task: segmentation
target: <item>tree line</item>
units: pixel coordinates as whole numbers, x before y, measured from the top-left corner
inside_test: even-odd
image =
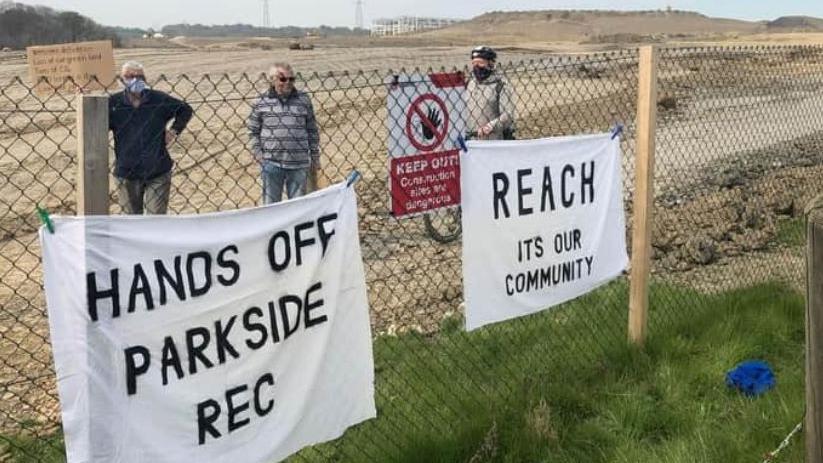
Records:
[[[116,48],[122,46],[123,39],[139,38],[146,34],[152,35],[155,31],[137,28],[107,27],[99,24],[87,17],[73,11],[59,11],[43,6],[32,6],[6,0],[0,2],[0,48],[22,49],[28,46],[77,42],[95,40],[111,40]],[[166,25],[160,31],[167,37],[182,36],[205,37],[282,37],[286,38],[303,37],[308,35],[323,36],[336,36],[369,35],[369,30],[327,26],[313,27],[305,27],[289,26],[273,28],[258,27],[248,24],[219,25],[185,24]]]
[[[272,28],[259,27],[248,24],[216,25],[188,24],[165,25],[160,32],[167,37],[183,36],[202,37],[277,37],[288,38],[303,37],[307,35],[326,36],[368,35],[369,31],[365,29],[354,29],[346,27],[333,27],[329,26],[309,27],[288,26]]]
[[[121,46],[120,37],[110,28],[102,26],[87,17],[71,11],[56,11],[50,8],[41,6],[31,6],[7,1],[0,3],[0,48],[22,49],[28,46],[77,42],[93,40],[112,40],[114,46]]]

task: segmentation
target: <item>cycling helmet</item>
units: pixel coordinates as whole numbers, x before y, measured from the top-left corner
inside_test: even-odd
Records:
[[[471,57],[472,59],[476,58],[480,58],[485,59],[491,61],[496,61],[497,53],[491,48],[487,46],[478,46],[473,48],[471,52]]]

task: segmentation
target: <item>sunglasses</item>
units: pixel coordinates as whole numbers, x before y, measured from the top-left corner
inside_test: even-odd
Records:
[[[279,76],[277,79],[281,82],[283,83],[288,82],[293,82],[295,81],[295,77],[287,77]]]

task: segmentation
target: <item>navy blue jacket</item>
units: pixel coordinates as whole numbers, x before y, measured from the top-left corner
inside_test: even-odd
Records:
[[[148,180],[167,173],[172,169],[173,163],[169,155],[165,141],[165,133],[168,122],[173,120],[172,129],[181,134],[193,115],[192,107],[184,102],[159,91],[148,89],[141,94],[141,104],[136,109],[131,103],[124,91],[112,94],[109,100],[109,128],[114,133],[115,153],[115,176],[132,180]]]

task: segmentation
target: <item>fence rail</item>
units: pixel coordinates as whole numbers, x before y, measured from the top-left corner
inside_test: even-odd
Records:
[[[681,285],[693,289],[696,308],[707,293],[779,278],[800,288],[803,280],[802,208],[819,190],[823,159],[823,47],[797,47],[713,47],[661,49],[659,53],[655,171],[651,244],[653,283]],[[368,446],[355,450],[342,440],[304,451],[295,458],[309,461],[333,459],[368,460],[413,445],[402,436],[405,428],[422,428],[447,433],[452,422],[484,404],[466,403],[462,409],[444,409],[437,398],[461,396],[461,387],[497,394],[516,391],[534,370],[600,356],[626,339],[628,286],[621,280],[600,290],[596,305],[586,298],[544,314],[467,334],[453,331],[461,319],[460,240],[444,244],[429,238],[422,217],[398,219],[389,214],[387,182],[387,78],[402,71],[300,74],[296,85],[310,95],[318,118],[324,175],[339,180],[356,167],[364,177],[358,185],[362,245],[375,337],[388,341],[386,351],[402,351],[413,344],[432,366],[428,390],[418,390],[414,372],[378,357],[377,398],[385,426],[369,428]],[[0,85],[0,450],[21,452],[12,436],[25,436],[58,448],[60,419],[43,297],[36,204],[58,214],[76,214],[77,131],[75,95],[40,91],[17,77]],[[196,116],[170,150],[174,161],[170,213],[197,213],[253,206],[261,202],[259,167],[250,154],[246,122],[252,103],[269,87],[263,76],[238,75],[161,77],[150,81],[152,87],[189,102]],[[515,95],[518,139],[605,131],[616,122],[625,123],[623,150],[624,198],[630,225],[632,220],[639,53],[630,50],[600,54],[543,58],[499,64]],[[484,357],[471,336],[534,341],[534,349],[519,357],[502,345],[494,358]],[[396,411],[389,404],[408,395],[424,396],[431,406],[426,410]],[[676,315],[649,308],[649,334]],[[504,376],[491,375],[489,366],[510,363]],[[114,186],[110,187],[112,213],[119,213]],[[455,371],[469,378],[468,383],[454,384]],[[585,339],[601,348],[594,351],[580,346]],[[586,324],[568,322],[573,310]],[[552,340],[542,340],[540,328],[550,331]],[[445,343],[421,344],[420,337]],[[599,322],[617,319],[623,324]]]

